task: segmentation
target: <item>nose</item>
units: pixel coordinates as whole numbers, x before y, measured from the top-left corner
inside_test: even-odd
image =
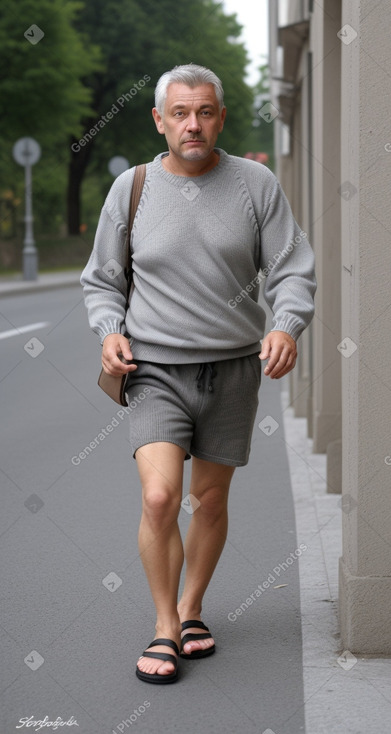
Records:
[[[192,132],[198,132],[201,130],[201,126],[199,121],[195,112],[191,112],[188,117],[187,125],[187,129]]]

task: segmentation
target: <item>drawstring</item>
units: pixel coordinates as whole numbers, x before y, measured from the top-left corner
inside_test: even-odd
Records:
[[[197,389],[201,390],[202,386],[202,379],[206,369],[208,369],[209,373],[209,383],[208,388],[209,392],[214,392],[213,384],[213,380],[217,373],[215,369],[215,362],[211,363],[207,362],[208,363],[201,363],[199,369],[198,373],[196,377],[197,385]]]

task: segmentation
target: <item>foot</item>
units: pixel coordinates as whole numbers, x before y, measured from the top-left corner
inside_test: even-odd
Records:
[[[149,675],[157,674],[163,676],[173,674],[176,668],[173,662],[169,661],[164,661],[158,658],[141,655],[137,663],[137,667],[140,671]],[[177,654],[172,648],[166,645],[154,645],[153,647],[149,647],[143,652],[154,653],[166,653],[171,655],[177,659]],[[176,635],[160,633],[156,635],[154,639],[165,638],[173,640],[178,646],[180,649],[180,642]]]
[[[214,648],[215,644],[213,637],[206,637],[203,639],[197,639],[186,641],[181,651],[187,655],[194,653],[193,657],[196,657],[196,654],[200,652],[202,656],[207,654],[207,652],[210,648]],[[181,639],[190,634],[201,635],[207,635],[208,631],[198,627],[187,627],[186,629],[182,630]],[[190,615],[192,616],[186,615],[180,617],[182,623],[191,620],[196,620],[201,622],[201,615]]]

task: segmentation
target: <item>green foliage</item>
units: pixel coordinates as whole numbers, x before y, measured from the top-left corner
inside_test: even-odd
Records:
[[[21,201],[16,211],[19,224],[23,218],[23,169],[12,160],[12,145],[20,137],[28,135],[38,140],[42,149],[42,158],[33,168],[33,201],[36,233],[58,231],[66,216],[66,192],[72,142],[78,141],[105,116],[106,122],[83,150],[85,157],[81,179],[84,176],[82,221],[90,232],[95,225],[105,195],[113,179],[106,166],[113,155],[124,155],[132,164],[150,160],[166,147],[165,140],[157,132],[150,112],[154,104],[154,88],[160,74],[176,65],[192,62],[212,68],[223,82],[227,112],[226,125],[217,143],[230,153],[241,155],[247,151],[254,135],[253,118],[253,92],[244,81],[247,59],[244,47],[238,40],[241,30],[235,15],[225,15],[218,0],[158,0],[86,0],[79,2],[66,0],[3,0],[0,15],[0,118],[2,126],[2,139],[0,143],[0,191],[11,190],[13,197]],[[32,45],[23,35],[33,23],[46,34],[36,45]],[[115,104],[119,111],[108,120],[107,115]],[[135,92],[135,88],[142,79],[149,80]],[[122,105],[117,101],[127,95]]]
[[[260,153],[266,153],[268,157],[267,165],[274,171],[274,124],[267,122],[258,114],[263,105],[270,101],[270,82],[269,67],[266,62],[259,67],[260,78],[254,89],[253,117],[252,126],[252,130],[247,140],[248,147],[246,152]]]
[[[82,130],[81,118],[91,113],[92,92],[84,83],[85,76],[100,68],[100,53],[97,46],[77,32],[73,24],[82,4],[63,0],[18,0],[18,3],[3,0],[0,15],[0,118],[2,133],[0,144],[0,193],[10,191],[19,202],[15,210],[16,221],[20,224],[24,216],[24,169],[13,160],[12,147],[18,138],[30,135],[40,143],[42,153],[40,161],[33,167],[33,196],[35,227],[37,231],[55,231],[64,219],[68,155],[68,141],[71,134],[79,135]],[[43,38],[33,46],[23,34],[33,23],[44,32]],[[1,227],[0,235],[7,234],[7,228]]]
[[[82,78],[98,67],[99,53],[96,46],[79,36],[72,24],[82,4],[63,0],[18,0],[18,3],[3,0],[0,18],[0,67],[3,71],[0,77],[0,117],[3,133],[7,140],[15,140],[19,137],[29,135],[36,138],[42,144],[48,147],[71,134],[79,134],[81,117],[90,113],[91,90],[83,84]],[[34,46],[24,36],[24,32],[33,24],[41,28],[45,36]]]
[[[133,164],[149,160],[166,148],[165,140],[157,132],[150,113],[154,103],[154,88],[160,75],[175,65],[193,62],[212,68],[222,80],[228,112],[226,126],[218,141],[220,146],[235,154],[241,154],[246,136],[252,131],[252,90],[243,82],[247,60],[245,49],[237,40],[241,29],[233,15],[224,15],[220,4],[210,0],[195,0],[178,4],[177,0],[161,0],[158,5],[155,0],[87,0],[77,22],[77,28],[98,43],[105,61],[105,70],[91,75],[86,81],[92,90],[96,115],[84,120],[85,133],[126,93],[144,77],[150,77],[150,81],[134,96],[123,104],[119,112],[89,143],[94,149],[89,167],[102,176],[102,197],[113,180],[106,172],[108,159],[114,155],[124,155]]]

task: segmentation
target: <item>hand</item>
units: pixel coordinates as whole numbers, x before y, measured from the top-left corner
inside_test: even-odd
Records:
[[[287,332],[275,330],[268,333],[264,338],[262,344],[262,350],[258,357],[261,359],[269,359],[268,363],[264,370],[264,374],[274,379],[279,379],[292,370],[295,366],[297,355],[296,341]]]
[[[107,335],[103,341],[102,356],[102,364],[104,371],[108,374],[115,376],[120,376],[137,369],[137,365],[126,365],[120,358],[121,353],[125,360],[133,360],[133,356],[130,348],[128,339],[123,335],[115,333]]]

